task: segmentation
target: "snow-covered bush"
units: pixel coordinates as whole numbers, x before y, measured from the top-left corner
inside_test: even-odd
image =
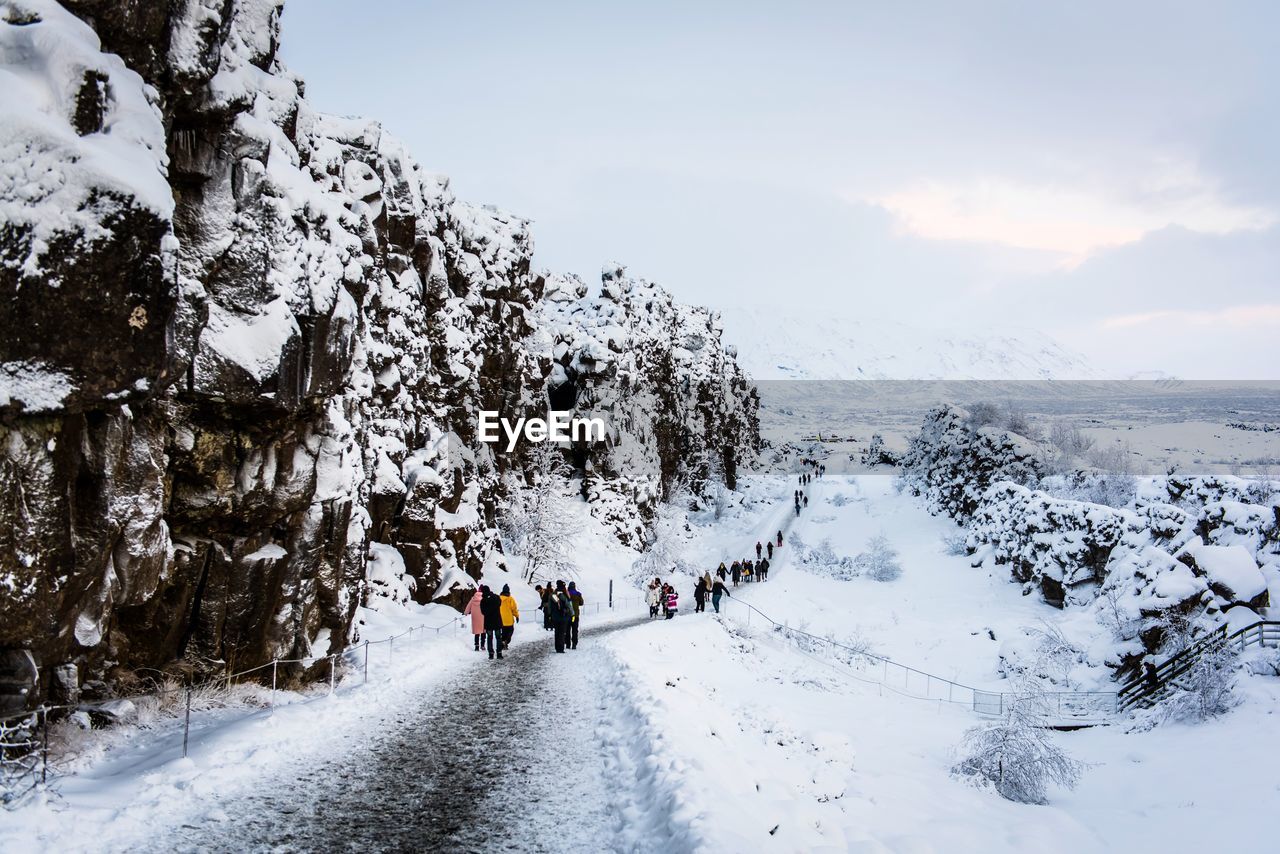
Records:
[[[1043,621],[1039,626],[1022,628],[1020,633],[1003,642],[1000,652],[1000,670],[1007,677],[1040,680],[1068,690],[1075,689],[1074,670],[1086,661],[1085,653],[1056,625]]]
[[[877,433],[872,435],[867,448],[862,452],[861,463],[866,466],[876,466],[883,465],[894,466],[898,464],[898,456],[886,448],[881,434]]]
[[[898,557],[898,552],[893,547],[885,535],[881,534],[869,539],[867,551],[858,555],[858,564],[868,576],[877,581],[886,582],[895,580],[901,576],[902,570]]]
[[[645,550],[632,564],[629,577],[638,584],[656,577],[665,577],[671,574],[699,575],[699,568],[686,559],[688,531],[686,518],[678,497],[676,502],[665,502],[659,506]]]
[[[1198,723],[1223,714],[1240,703],[1235,691],[1240,667],[1239,649],[1230,644],[1223,643],[1212,647],[1197,656],[1189,669],[1173,680],[1156,704],[1154,712],[1161,720]]]
[[[950,556],[964,556],[969,554],[967,535],[962,529],[945,534],[941,539],[944,553]]]
[[[861,571],[854,558],[844,555],[836,555],[829,539],[825,538],[814,548],[801,547],[795,553],[797,563],[810,572],[840,580],[849,580],[859,575]]]
[[[967,730],[958,749],[952,771],[956,776],[993,789],[1004,798],[1020,803],[1045,804],[1050,784],[1070,789],[1077,785],[1085,765],[1067,754],[1059,747],[1043,724],[1039,709],[1045,708],[1042,694],[1028,684],[1016,694],[1002,720],[973,727]]]

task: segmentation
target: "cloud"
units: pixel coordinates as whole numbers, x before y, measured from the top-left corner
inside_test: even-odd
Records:
[[[1271,327],[1280,330],[1280,304],[1266,304],[1262,305],[1236,306],[1213,311],[1165,310],[1105,317],[1099,325],[1104,329],[1123,329],[1150,325],[1194,327],[1208,328],[1218,331],[1228,328],[1235,329],[1257,327]]]
[[[1057,253],[1062,266],[1073,268],[1100,249],[1134,243],[1147,234],[1174,225],[1209,234],[1228,234],[1235,231],[1265,229],[1277,221],[1277,215],[1267,208],[1232,204],[1221,199],[1212,184],[1189,167],[1175,162],[1128,187],[1128,196],[1081,187],[1026,183],[995,176],[960,184],[920,180],[911,187],[868,199],[894,213],[903,232],[934,240],[963,240]]]

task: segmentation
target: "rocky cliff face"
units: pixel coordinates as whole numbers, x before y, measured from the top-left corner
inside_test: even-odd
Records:
[[[680,306],[659,288],[608,269],[600,297],[575,280],[534,272],[527,224],[516,217],[456,200],[446,180],[426,172],[377,123],[319,115],[278,59],[280,3],[269,0],[66,0],[5,0],[0,15],[0,462],[0,649],[27,649],[46,678],[60,665],[74,664],[91,691],[123,669],[248,666],[279,656],[330,652],[348,643],[372,542],[397,548],[421,598],[450,599],[454,581],[502,559],[495,526],[503,472],[524,465],[523,457],[476,441],[477,412],[542,413],[548,405],[602,412],[614,430],[606,443],[572,449],[587,497],[624,540],[634,541],[680,460],[693,453],[718,457],[728,474],[758,447],[754,394],[720,341],[719,321],[707,311]]]

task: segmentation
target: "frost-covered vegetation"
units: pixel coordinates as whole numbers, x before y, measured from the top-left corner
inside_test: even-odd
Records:
[[[931,412],[903,460],[902,485],[923,498],[932,512],[948,515],[964,526],[964,549],[975,561],[1007,566],[1012,579],[1054,606],[1088,608],[1114,640],[1104,662],[1122,674],[1135,675],[1143,662],[1168,655],[1166,626],[1173,617],[1183,620],[1194,637],[1225,623],[1256,620],[1269,603],[1267,577],[1280,572],[1280,516],[1270,485],[1234,477],[1172,475],[1139,483],[1127,469],[1127,455],[1122,448],[1098,450],[1074,427],[1057,425],[1045,438],[1018,416],[987,405],[973,411],[943,406]],[[1063,462],[1083,456],[1098,465],[1064,470]],[[946,547],[959,550],[959,539],[951,536]],[[1018,425],[1035,437],[1012,431]],[[1018,669],[1034,665],[1023,660]]]
[[[1032,804],[1047,804],[1050,785],[1071,789],[1076,786],[1084,769],[1083,764],[1070,756],[1057,744],[1050,730],[1045,727],[1041,710],[1045,705],[1043,696],[1033,685],[1024,684],[1015,694],[1001,720],[967,729],[958,750],[953,772],[957,776],[991,788],[1008,800]]]

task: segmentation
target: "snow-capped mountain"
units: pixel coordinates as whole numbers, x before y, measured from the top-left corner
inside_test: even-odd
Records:
[[[721,311],[726,339],[738,347],[738,361],[756,381],[785,380],[1094,380],[1111,379],[1084,356],[1067,349],[1042,333],[1027,329],[989,334],[978,330],[965,334],[928,330],[893,321],[867,317],[842,316],[828,312],[788,313],[769,307],[737,306]]]

